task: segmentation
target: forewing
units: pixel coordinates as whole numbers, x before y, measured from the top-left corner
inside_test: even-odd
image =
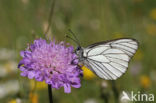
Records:
[[[90,69],[98,76],[104,79],[109,80],[115,80],[121,76],[126,71],[128,67],[128,63],[136,51],[138,47],[138,43],[136,40],[132,39],[116,39],[118,40],[114,40],[106,42],[102,42],[91,45],[84,49],[84,55],[86,58],[86,62],[83,64],[89,65]]]

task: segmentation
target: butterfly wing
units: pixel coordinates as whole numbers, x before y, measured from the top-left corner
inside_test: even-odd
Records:
[[[94,44],[91,45],[86,48],[84,48],[84,51],[83,56],[86,57],[85,62],[84,60],[84,65],[88,66],[95,74],[101,78],[108,80],[115,80],[121,76],[126,71],[128,67],[128,63],[133,55],[134,55],[138,47],[138,43],[135,39],[131,39],[123,38],[124,39],[119,39],[103,42],[101,42]]]

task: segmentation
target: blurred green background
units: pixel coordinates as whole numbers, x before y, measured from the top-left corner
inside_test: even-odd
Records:
[[[53,90],[54,103],[121,103],[120,98],[123,90],[128,92],[133,91],[137,94],[139,90],[142,93],[150,93],[156,94],[156,54],[155,56],[156,48],[156,0],[56,0],[53,14],[52,23],[49,31],[48,36],[54,38],[58,41],[65,41],[70,43],[76,47],[74,43],[68,39],[65,38],[65,34],[68,33],[69,27],[74,32],[79,39],[83,47],[95,42],[119,38],[126,37],[134,38],[138,40],[140,44],[137,52],[134,57],[130,62],[128,70],[122,77],[115,81],[106,81],[94,76],[93,74],[84,67],[84,78],[82,78],[82,86],[80,89],[76,89],[72,88],[72,92],[69,94],[64,94],[63,89],[57,90]],[[33,80],[29,80],[19,75],[20,71],[16,68],[18,63],[21,58],[19,52],[28,46],[26,45],[31,42],[37,37],[44,37],[44,33],[49,23],[48,21],[52,0],[0,0],[0,103],[49,103],[48,98],[47,85],[42,82],[36,82]]]

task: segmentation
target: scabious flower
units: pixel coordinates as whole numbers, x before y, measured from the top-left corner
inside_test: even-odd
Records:
[[[59,89],[60,87],[64,87],[64,92],[66,93],[70,93],[71,91],[71,87],[78,88],[80,88],[81,85],[80,80],[81,71],[77,64],[78,64],[78,60],[76,55],[74,52],[74,48],[68,44],[66,44],[63,42],[56,44],[55,41],[50,41],[50,43],[49,44],[46,40],[40,39],[36,39],[38,40],[34,40],[34,43],[28,46],[28,47],[25,51],[21,51],[22,60],[20,62],[18,66],[18,67],[22,72],[21,71],[21,76],[28,77],[29,79],[33,79],[33,78],[38,81],[45,81],[46,83],[51,85],[53,89],[54,88]]]

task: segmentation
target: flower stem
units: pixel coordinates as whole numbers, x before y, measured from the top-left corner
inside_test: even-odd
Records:
[[[53,0],[51,6],[50,12],[48,20],[48,27],[46,29],[44,35],[45,33],[46,38],[48,38],[47,35],[49,31],[50,27],[52,23],[53,14],[54,12],[55,0]]]
[[[49,103],[53,103],[52,93],[52,89],[50,84],[48,84],[48,89],[49,99]]]
[[[119,103],[119,90],[118,89],[115,81],[112,81],[112,89],[115,97],[116,103]]]

